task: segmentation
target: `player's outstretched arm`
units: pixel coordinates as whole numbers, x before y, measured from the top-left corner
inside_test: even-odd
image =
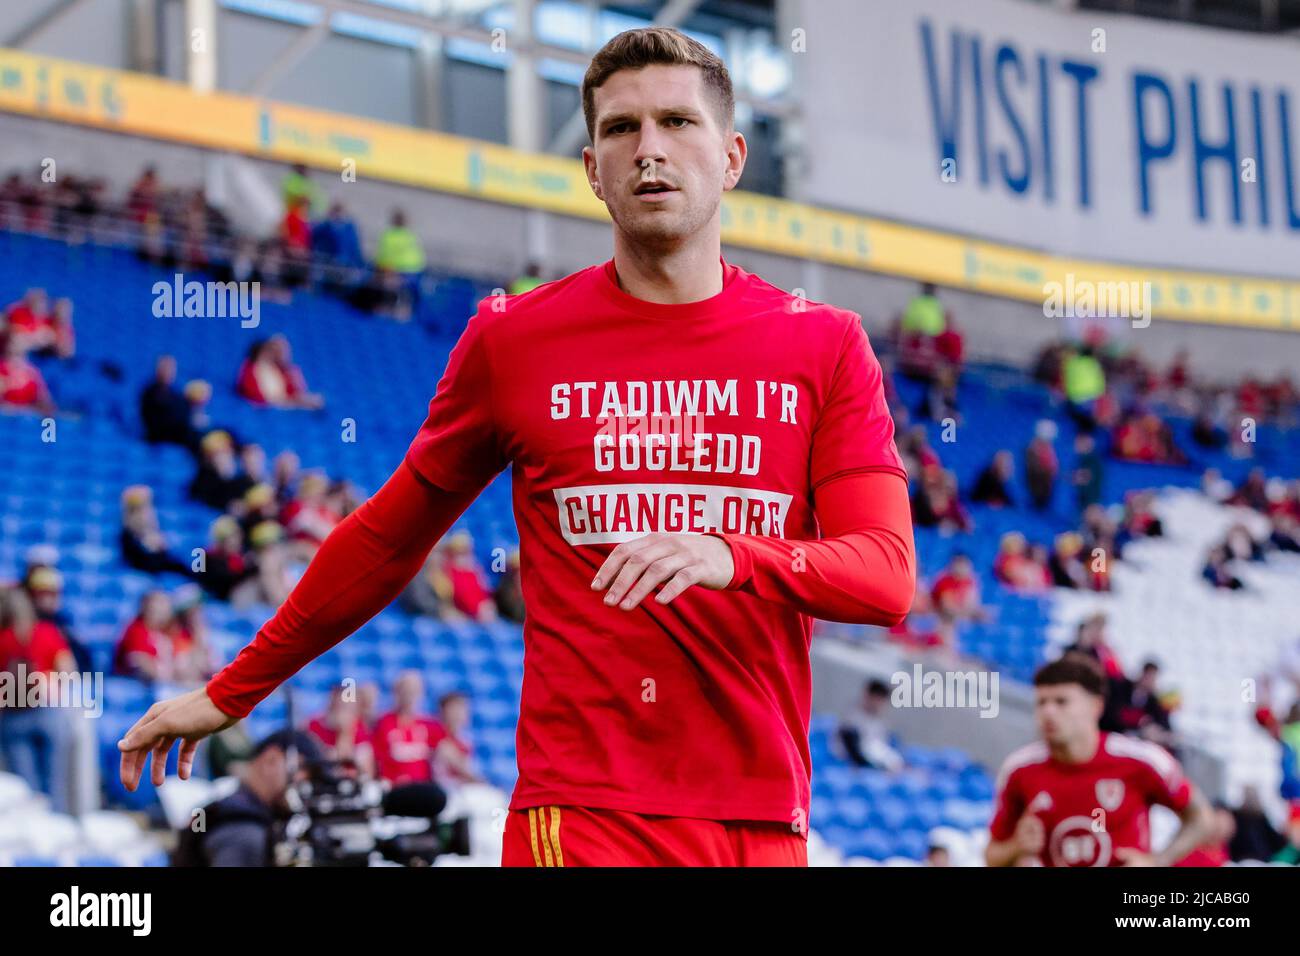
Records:
[[[427,483],[404,462],[383,487],[329,534],[291,594],[248,646],[203,688],[157,704],[120,740],[122,784],[134,791],[150,753],[154,757],[152,779],[156,785],[162,782],[167,754],[178,738],[182,740],[180,776],[187,779],[199,740],[237,721],[304,665],[338,643],[391,603],[420,569],[432,547],[475,498],[480,489],[451,493]]]

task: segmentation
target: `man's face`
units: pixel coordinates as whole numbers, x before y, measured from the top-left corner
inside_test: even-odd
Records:
[[[595,114],[594,146],[583,149],[584,164],[594,191],[606,204],[617,227],[632,240],[649,245],[671,244],[696,234],[718,215],[722,193],[734,187],[743,169],[746,147],[742,136],[721,126],[712,94],[706,90],[701,69],[682,65],[654,65],[637,70],[623,70],[612,75],[594,93]]]
[[[1064,684],[1035,687],[1035,715],[1040,733],[1044,741],[1050,745],[1065,745],[1096,729],[1103,703],[1101,698],[1091,695],[1078,684]]]

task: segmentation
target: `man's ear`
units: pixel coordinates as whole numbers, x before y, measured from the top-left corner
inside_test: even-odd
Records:
[[[599,180],[596,159],[591,146],[583,147],[582,154],[584,167],[589,184],[599,200],[604,201],[603,192]]]
[[[747,144],[743,135],[737,131],[733,131],[730,135],[730,140],[727,151],[727,164],[724,174],[723,187],[725,192],[735,188],[743,172],[747,156]]]

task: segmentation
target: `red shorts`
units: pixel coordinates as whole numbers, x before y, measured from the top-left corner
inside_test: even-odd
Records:
[[[506,820],[502,856],[502,867],[587,866],[807,866],[807,847],[804,835],[779,822],[721,821],[680,817],[642,815],[618,810],[547,806],[509,812]]]

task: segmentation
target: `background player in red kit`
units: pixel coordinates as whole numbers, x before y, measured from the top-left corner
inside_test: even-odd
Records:
[[[1045,866],[1171,866],[1197,848],[1212,831],[1212,813],[1208,804],[1184,776],[1178,761],[1159,745],[1122,735],[1099,732],[1098,725],[1104,703],[1104,679],[1096,663],[1071,654],[1041,668],[1035,676],[1036,717],[1042,739],[1013,752],[1004,763],[998,778],[997,805],[985,858],[992,867],[1038,862]],[[1158,854],[1151,853],[1149,809],[1159,803],[1177,812],[1184,823],[1168,847]]]
[[[297,588],[252,643],[204,689],[154,706],[121,741],[123,782],[134,789],[152,751],[154,780],[161,782],[166,752],[181,738],[180,773],[188,775],[198,739],[246,714],[285,679],[382,610],[417,572],[434,544],[496,474],[510,464],[526,606],[524,673],[516,748],[520,773],[505,824],[504,865],[805,865],[811,766],[808,744],[811,618],[891,625],[906,615],[915,589],[915,563],[906,475],[896,450],[879,367],[856,314],[789,295],[721,259],[721,198],[742,176],[747,144],[734,129],[731,81],[717,56],[676,30],[649,28],[620,34],[596,54],[583,83],[583,99],[592,145],[583,152],[590,184],[614,220],[614,258],[521,295],[484,300],[457,344],[405,462],[375,495],[328,536]]]

